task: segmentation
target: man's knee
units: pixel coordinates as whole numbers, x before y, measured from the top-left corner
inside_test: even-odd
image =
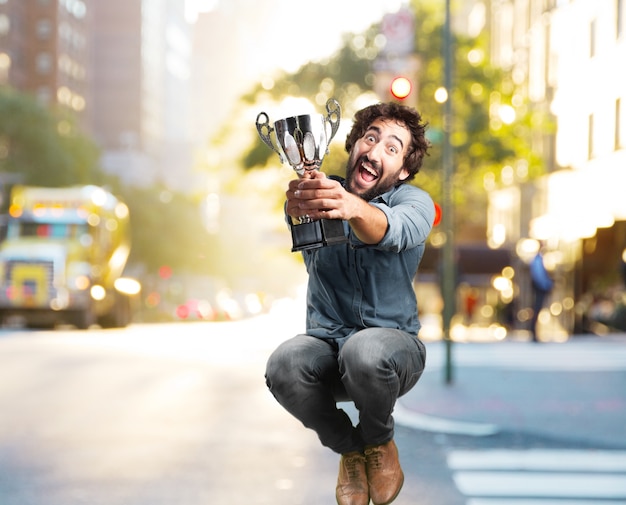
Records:
[[[346,361],[365,366],[376,366],[387,354],[387,350],[384,342],[381,338],[380,330],[377,328],[368,328],[358,332],[348,339],[344,345],[342,351],[342,358]]]
[[[271,389],[282,383],[283,387],[288,387],[312,374],[311,369],[315,362],[314,358],[316,341],[310,339],[313,337],[297,336],[280,344],[269,357],[266,366],[266,382]]]
[[[267,361],[265,377],[267,386],[271,389],[278,384],[283,383],[287,383],[293,380],[293,374],[298,372],[301,368],[298,362],[299,353],[295,352],[287,343],[283,343],[271,354]]]

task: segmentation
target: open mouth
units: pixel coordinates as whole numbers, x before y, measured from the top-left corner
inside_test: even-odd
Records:
[[[379,178],[379,176],[376,170],[368,164],[361,163],[359,167],[359,172],[360,176],[364,181],[369,183],[373,182]]]

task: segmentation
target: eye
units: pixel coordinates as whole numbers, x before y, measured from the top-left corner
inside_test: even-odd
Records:
[[[399,150],[398,147],[392,145],[391,147],[390,145],[388,149],[390,153],[394,154],[398,154]]]

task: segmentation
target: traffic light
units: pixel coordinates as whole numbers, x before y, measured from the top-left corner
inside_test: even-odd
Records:
[[[402,76],[398,76],[392,79],[390,89],[391,95],[396,99],[401,101],[406,99],[411,93],[412,89],[412,85],[411,80],[406,77]]]
[[[433,224],[433,226],[437,226],[441,223],[442,217],[442,207],[436,202],[434,202],[435,212],[435,218]]]

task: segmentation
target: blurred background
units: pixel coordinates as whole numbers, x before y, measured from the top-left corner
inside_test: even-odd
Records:
[[[450,39],[444,38],[445,14],[441,1],[381,1],[193,0],[0,0],[0,207],[2,231],[0,310],[6,324],[49,324],[45,311],[70,314],[69,322],[79,325],[124,326],[130,322],[234,320],[268,311],[286,299],[302,299],[305,272],[299,254],[290,253],[291,241],[281,213],[286,183],[295,176],[258,138],[254,119],[263,110],[273,121],[304,110],[323,113],[326,100],[336,97],[343,109],[341,128],[321,169],[341,175],[347,158],[342,145],[353,113],[370,102],[395,100],[417,107],[428,123],[432,152],[414,183],[428,190],[440,205],[446,186],[452,190],[453,208],[432,231],[416,284],[425,339],[442,339],[442,250],[449,239],[442,226],[453,226],[455,282],[451,336],[455,341],[529,339],[533,308],[529,263],[541,246],[554,287],[538,316],[540,340],[561,341],[585,333],[600,335],[626,328],[626,197],[626,68],[625,17],[623,0],[453,0]],[[58,188],[98,186],[117,199],[108,210],[66,193],[20,193],[20,186]],[[53,224],[78,225],[82,206],[89,206],[83,232],[60,231]],[[441,168],[444,140],[452,147],[453,173],[448,177]],[[34,222],[37,241],[25,241],[25,224]],[[404,93],[391,88],[399,76],[411,85]],[[445,88],[445,64],[452,64],[452,87]],[[443,119],[446,105],[452,110],[449,129]],[[451,47],[452,62],[444,61],[445,47]],[[62,242],[82,244],[61,252]],[[79,304],[79,291],[90,294]]]

